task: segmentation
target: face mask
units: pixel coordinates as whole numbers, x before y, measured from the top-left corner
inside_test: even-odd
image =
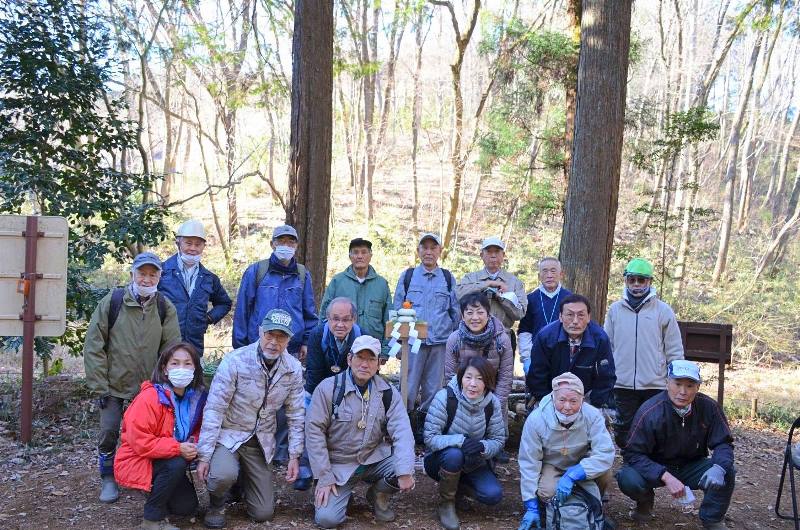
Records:
[[[202,255],[191,255],[180,253],[180,257],[184,264],[190,267],[197,265],[201,261]]]
[[[560,423],[565,425],[570,424],[575,422],[579,415],[580,411],[574,414],[568,416],[560,412],[556,408],[555,413],[557,418]]]
[[[194,370],[187,368],[173,368],[168,371],[168,378],[172,386],[179,389],[185,388],[194,380]]]
[[[625,287],[630,295],[637,298],[645,295],[649,292],[650,288],[642,286],[635,287]]]
[[[141,286],[134,282],[133,283],[133,290],[136,295],[145,298],[147,298],[153,295],[157,292],[157,285],[149,286]]]
[[[294,257],[295,253],[295,249],[294,247],[279,245],[274,249],[274,253],[278,259],[282,261],[286,261],[290,260]]]
[[[547,291],[544,285],[540,285],[540,292],[544,294],[546,296],[551,299],[558,295],[558,294],[560,290],[560,284],[559,284],[556,289],[552,292]]]

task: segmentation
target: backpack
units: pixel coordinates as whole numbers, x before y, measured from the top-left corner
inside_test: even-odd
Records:
[[[125,288],[115,288],[112,293],[108,315],[108,331],[110,332],[118,318],[121,308],[125,291]],[[161,325],[163,326],[166,316],[166,300],[163,294],[157,291],[156,296],[157,309],[159,314]]]
[[[414,270],[414,268],[412,267],[407,269],[404,273],[403,279],[404,291],[404,301],[407,301],[408,292],[411,282]],[[442,268],[443,275],[444,275],[447,287],[448,292],[452,291],[453,285],[453,278],[451,273],[449,270]]]
[[[265,259],[258,262],[257,261],[256,283],[256,289],[266,275],[268,271],[269,267],[269,259]],[[301,298],[303,293],[305,285],[305,279],[306,269],[303,264],[297,263],[297,267],[298,277],[300,278],[301,290]]]
[[[338,420],[338,409],[343,399],[346,385],[345,378],[347,372],[346,370],[334,376],[334,385],[332,393],[333,398],[331,415]],[[391,384],[389,389],[382,392],[382,401],[385,415],[387,415],[393,399],[393,394]]]
[[[458,400],[452,388],[448,385],[446,386],[447,398],[446,408],[447,418],[444,426],[442,430],[442,434],[448,434],[450,428],[454,419],[458,405]],[[484,408],[485,420],[485,437],[488,433],[490,422],[494,409],[494,402],[490,401],[488,405]]]
[[[612,530],[614,526],[605,522],[601,501],[581,486],[575,483],[572,493],[564,503],[560,503],[554,498],[546,505],[546,528],[554,530]]]

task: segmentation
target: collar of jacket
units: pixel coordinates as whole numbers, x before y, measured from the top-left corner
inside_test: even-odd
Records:
[[[276,376],[292,372],[292,368],[285,358],[292,355],[285,349],[278,357],[274,367]],[[263,373],[262,369],[262,365],[260,357],[261,354],[258,352],[259,346],[259,342],[257,341],[252,344],[252,348],[250,354],[252,358],[252,365],[258,369],[259,371]]]
[[[592,327],[593,321],[590,321],[583,333],[580,346],[590,348],[595,348],[597,344],[593,333],[590,331]],[[559,333],[558,342],[569,343],[569,336],[564,328],[563,323],[559,327]]]
[[[484,268],[477,272],[478,276],[477,279],[481,281],[490,280],[490,275],[484,266]],[[501,268],[497,272],[497,278],[501,278],[504,282],[508,283],[510,275],[508,272]]]
[[[370,399],[372,399],[373,394],[372,389],[378,392],[384,391],[390,388],[388,383],[376,373],[369,381],[371,384]],[[345,383],[345,395],[351,392],[356,392],[357,388],[353,383],[351,375],[350,376],[351,370],[349,367],[346,372]]]
[[[464,407],[471,412],[482,410],[487,406],[492,399],[493,392],[486,392],[482,399],[475,403],[469,402],[463,394],[458,385],[457,375],[454,375],[451,379],[448,384],[453,391],[458,401],[460,406]]]
[[[444,273],[442,272],[441,268],[437,263],[436,267],[432,270],[427,270],[421,262],[416,268],[419,269],[422,275],[432,274],[434,277],[439,276],[444,277]]]
[[[358,281],[357,275],[355,273],[354,269],[352,265],[351,265],[346,268],[344,272],[346,276],[354,280],[354,281]],[[365,281],[373,279],[377,276],[377,274],[373,267],[369,264],[367,273],[365,277]]]
[[[551,430],[559,430],[564,431],[573,429],[580,424],[583,425],[585,416],[585,408],[588,404],[585,397],[581,407],[580,414],[568,429],[560,423],[556,415],[555,405],[553,399],[552,392],[540,400],[539,410],[542,409],[542,418]]]
[[[638,310],[640,310],[653,299],[657,297],[657,294],[655,288],[651,286],[650,291],[641,303],[637,307],[635,310],[630,304],[627,298],[627,293],[625,287],[623,286],[622,294],[623,306],[628,309],[635,312]]]

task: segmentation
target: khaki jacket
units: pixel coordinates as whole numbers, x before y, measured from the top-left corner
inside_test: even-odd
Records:
[[[87,386],[97,396],[112,396],[124,399],[131,399],[138,393],[141,383],[150,379],[162,348],[181,341],[181,335],[175,307],[166,299],[166,315],[162,326],[155,297],[152,297],[142,308],[126,286],[118,317],[109,334],[108,318],[113,290],[100,300],[92,315],[86,334],[83,353]]]
[[[511,329],[516,321],[520,320],[525,314],[527,307],[527,297],[523,283],[515,276],[501,268],[498,274],[497,278],[507,284],[510,290],[516,294],[518,301],[516,305],[510,301],[492,293],[487,293],[490,303],[490,313],[499,319],[506,329]],[[490,280],[487,270],[483,269],[479,271],[466,274],[456,286],[456,295],[458,299],[470,293],[486,289]]]
[[[606,315],[604,328],[611,342],[617,378],[615,388],[638,390],[649,389],[662,389],[666,387],[667,366],[670,361],[684,358],[684,349],[676,317],[670,306],[657,298],[654,289],[635,312],[624,297],[611,305]]]
[[[267,389],[267,377],[260,362],[257,342],[228,353],[218,367],[213,379],[204,411],[203,422],[198,445],[198,459],[204,462],[209,462],[217,443],[234,452],[255,434],[263,450],[266,462],[271,462],[275,452],[276,411],[284,406],[288,425],[289,458],[298,458],[303,451],[304,419],[304,399],[302,365],[298,360],[286,351],[281,354],[270,374],[271,383]]]
[[[360,465],[375,464],[393,455],[395,476],[413,475],[415,461],[414,440],[407,412],[400,394],[380,376],[376,375],[371,379],[367,414],[366,429],[359,429],[357,425],[362,417],[362,403],[357,389],[353,383],[348,369],[345,379],[345,392],[338,410],[338,418],[332,418],[334,377],[327,378],[318,385],[313,394],[306,418],[306,444],[312,471],[320,486],[344,485]],[[382,392],[392,392],[393,397],[388,411],[384,412]]]

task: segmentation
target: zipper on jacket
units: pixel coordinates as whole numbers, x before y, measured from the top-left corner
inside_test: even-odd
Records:
[[[634,371],[633,390],[636,390],[637,369],[638,351],[638,320],[639,312],[635,312],[636,317],[635,324],[635,334],[634,357]]]

